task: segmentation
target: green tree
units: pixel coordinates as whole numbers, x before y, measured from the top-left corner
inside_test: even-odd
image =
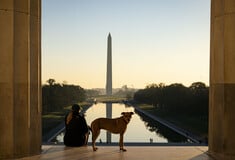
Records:
[[[190,114],[192,115],[194,114],[207,115],[208,113],[209,90],[204,83],[200,82],[194,82],[190,87],[186,87],[180,83],[176,83],[166,86],[163,84],[152,84],[148,85],[145,89],[138,90],[134,95],[134,100],[141,103],[144,103],[156,106],[160,111],[175,113],[175,114],[180,113]]]
[[[54,111],[58,111],[62,109],[63,109],[63,107],[76,103],[84,101],[86,98],[86,94],[84,89],[78,85],[73,85],[63,84],[63,85],[55,83],[55,81],[56,80],[52,79],[47,80],[47,81],[49,85],[45,84],[42,88],[42,97],[43,113],[46,113]]]

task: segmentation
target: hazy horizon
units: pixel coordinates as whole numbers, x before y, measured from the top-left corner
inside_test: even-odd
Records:
[[[113,88],[121,88],[124,84],[131,88],[143,88],[152,83],[158,84],[163,83],[167,85],[174,83],[180,83],[186,86],[190,86],[194,82],[202,82],[209,86],[209,55],[210,33],[210,0],[144,0],[101,0],[97,1],[93,0],[42,0],[42,82],[44,85],[49,78],[55,79],[57,83],[63,83],[64,80],[69,84],[75,84],[87,89],[96,88],[105,88],[106,82],[107,40],[110,31],[112,38],[112,50]]]

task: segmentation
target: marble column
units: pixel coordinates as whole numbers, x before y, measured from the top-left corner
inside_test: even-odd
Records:
[[[0,38],[0,103],[0,129],[1,133],[0,140],[0,159],[10,159],[37,154],[41,153],[41,0],[0,0],[0,29],[1,33]]]
[[[211,37],[210,60],[210,88],[209,129],[209,153],[216,155],[220,159],[226,160],[235,159],[235,137],[234,139],[235,131],[234,123],[235,121],[235,0],[211,0]]]

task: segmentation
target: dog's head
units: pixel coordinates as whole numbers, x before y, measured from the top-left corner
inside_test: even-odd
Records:
[[[124,120],[128,123],[130,122],[131,118],[134,113],[132,112],[124,112],[120,113],[123,115]]]

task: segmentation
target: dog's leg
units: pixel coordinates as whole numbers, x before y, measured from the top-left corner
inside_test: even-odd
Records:
[[[94,130],[93,128],[92,133],[92,143],[93,151],[96,151],[98,149],[95,145],[95,142],[100,133],[100,129]]]
[[[124,150],[123,137],[124,133],[122,133],[121,132],[120,137],[119,143],[120,149],[121,150],[125,152],[126,150],[125,148]]]

